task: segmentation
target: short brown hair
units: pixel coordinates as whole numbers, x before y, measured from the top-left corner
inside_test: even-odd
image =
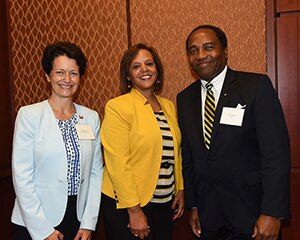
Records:
[[[154,92],[158,94],[162,91],[164,78],[164,71],[162,63],[159,56],[157,52],[154,48],[143,43],[138,43],[129,48],[124,54],[121,60],[120,67],[120,89],[123,94],[130,92],[131,88],[128,87],[128,82],[127,78],[130,72],[129,71],[130,66],[136,56],[141,49],[145,49],[151,53],[157,69],[158,73],[157,80],[157,84],[156,82]]]

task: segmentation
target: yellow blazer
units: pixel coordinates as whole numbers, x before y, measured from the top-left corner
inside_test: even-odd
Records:
[[[115,98],[108,101],[105,107],[105,115],[100,132],[101,140],[103,145],[105,162],[102,192],[110,197],[115,198],[117,208],[126,208],[134,206],[138,204],[142,206],[146,205],[151,199],[157,184],[162,156],[162,137],[159,126],[150,104],[146,104],[146,98],[137,90],[133,88],[131,92]],[[174,144],[175,164],[174,168],[175,182],[175,195],[179,190],[183,190],[182,166],[181,151],[181,136],[177,121],[176,112],[173,103],[168,99],[156,96],[162,108],[169,125],[173,138]]]

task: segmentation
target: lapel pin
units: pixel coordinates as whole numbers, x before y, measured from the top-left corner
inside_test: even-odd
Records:
[[[83,119],[83,115],[79,115],[79,118],[82,119]]]

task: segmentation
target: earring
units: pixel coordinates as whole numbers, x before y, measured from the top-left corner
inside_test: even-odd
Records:
[[[131,81],[129,80],[127,80],[128,84],[127,82],[127,88],[130,89],[132,88],[131,83]]]

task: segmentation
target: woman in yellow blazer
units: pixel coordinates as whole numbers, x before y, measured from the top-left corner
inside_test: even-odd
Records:
[[[104,150],[105,165],[102,192],[102,207],[107,239],[111,240],[128,239],[172,239],[172,220],[180,217],[183,213],[184,208],[181,154],[180,150],[181,137],[177,122],[175,107],[171,101],[157,95],[162,90],[163,82],[163,67],[157,52],[151,47],[141,43],[135,45],[126,51],[121,61],[120,72],[121,89],[124,94],[107,102],[105,109],[105,114],[101,129],[101,137]]]

